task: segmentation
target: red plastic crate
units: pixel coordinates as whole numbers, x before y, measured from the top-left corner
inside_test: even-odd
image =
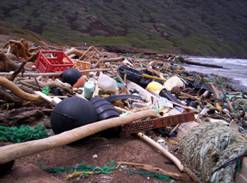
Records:
[[[37,58],[35,64],[36,67],[39,72],[61,72],[72,67],[73,67],[73,63],[70,59],[70,58],[65,55],[63,51],[45,50],[41,50],[39,53]]]

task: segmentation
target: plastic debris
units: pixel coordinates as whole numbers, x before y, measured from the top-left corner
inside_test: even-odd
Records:
[[[118,90],[118,86],[116,81],[110,77],[102,73],[101,73],[98,79],[98,87],[105,91],[116,92]]]
[[[173,76],[171,77],[165,81],[164,85],[163,86],[169,91],[170,91],[175,87],[184,87],[185,85],[183,81],[178,77],[177,76]]]

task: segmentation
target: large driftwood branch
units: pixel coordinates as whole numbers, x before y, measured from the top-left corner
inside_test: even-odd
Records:
[[[132,166],[136,168],[142,169],[150,172],[159,173],[169,176],[175,179],[176,180],[182,180],[182,178],[183,178],[181,174],[175,172],[168,169],[163,169],[159,167],[148,164],[137,163],[129,162],[120,161],[116,163],[119,165],[125,165]]]
[[[124,59],[124,58],[120,56],[120,57],[111,58],[107,58],[101,59],[96,63],[94,67],[96,68],[96,66],[97,68],[100,63],[109,62],[117,62],[125,60]]]
[[[222,66],[217,65],[213,64],[207,64],[196,62],[195,62],[188,60],[182,59],[184,60],[180,60],[181,62],[182,63],[191,65],[195,65],[200,66],[212,68],[219,68],[224,69],[224,67]]]
[[[82,51],[82,50],[75,49],[77,48],[72,48],[64,53],[69,56],[72,55],[76,55],[76,56],[81,58],[82,60],[89,52],[94,50],[94,51],[98,52],[97,48],[93,46],[90,46],[87,50],[83,51],[85,50]]]
[[[138,135],[141,139],[148,143],[157,149],[164,155],[168,158],[177,166],[180,171],[183,171],[184,169],[184,167],[180,161],[181,160],[179,160],[172,154],[167,150],[164,148],[159,144],[147,136],[140,132],[139,131]]]
[[[68,56],[73,55],[79,56],[77,57],[81,57],[83,55],[84,51],[81,51],[75,48],[72,48],[70,49],[64,53]]]
[[[37,140],[16,144],[9,145],[0,147],[0,165],[22,157],[43,151],[45,151],[53,148],[71,143],[79,140],[102,131],[111,128],[130,123],[136,120],[142,119],[147,117],[158,116],[156,112],[152,110],[147,110],[139,112],[120,117],[114,118],[109,119],[86,125],[66,132],[43,139]]]
[[[0,77],[0,86],[1,86],[10,90],[17,96],[25,100],[34,101],[39,101],[42,99],[37,95],[30,94],[24,91],[17,86],[11,81],[10,81],[4,77]]]
[[[25,77],[30,77],[45,76],[59,76],[63,73],[61,72],[41,73],[37,73],[33,72],[31,73],[25,72],[27,73],[23,73],[22,76]],[[100,68],[98,69],[93,69],[83,70],[79,71],[83,74],[83,73],[94,72],[105,71],[109,71],[112,69],[104,69],[106,68],[102,69],[104,68],[100,69]],[[14,73],[6,72],[0,72],[0,76],[10,76]]]
[[[24,67],[27,63],[28,62],[22,62],[20,66],[19,65],[19,69],[18,67],[10,77],[9,79],[10,81],[14,81],[14,80],[18,74],[22,71],[23,71]]]
[[[80,60],[83,59],[88,56],[91,51],[95,51],[96,53],[99,52],[97,48],[93,46],[91,46],[85,51],[84,52],[80,58]]]

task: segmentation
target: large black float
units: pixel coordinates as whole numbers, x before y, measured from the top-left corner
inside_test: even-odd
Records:
[[[60,78],[63,82],[68,83],[73,86],[81,76],[81,74],[77,69],[71,68],[72,69],[65,70],[60,76]]]
[[[96,111],[92,104],[88,101],[84,99],[79,97],[74,96],[69,98],[65,99],[58,104],[56,106],[52,113],[51,118],[51,125],[53,130],[55,134],[61,133],[87,124],[98,121],[98,119]]]

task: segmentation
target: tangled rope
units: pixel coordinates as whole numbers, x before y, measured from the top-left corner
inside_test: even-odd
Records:
[[[180,144],[183,156],[185,160],[188,164],[195,172],[201,179],[202,182],[207,183],[230,183],[234,182],[234,177],[236,173],[236,169],[238,164],[240,163],[243,156],[247,155],[247,139],[240,134],[237,130],[231,128],[224,124],[220,123],[208,123],[201,125],[191,131],[188,135],[184,137]]]

